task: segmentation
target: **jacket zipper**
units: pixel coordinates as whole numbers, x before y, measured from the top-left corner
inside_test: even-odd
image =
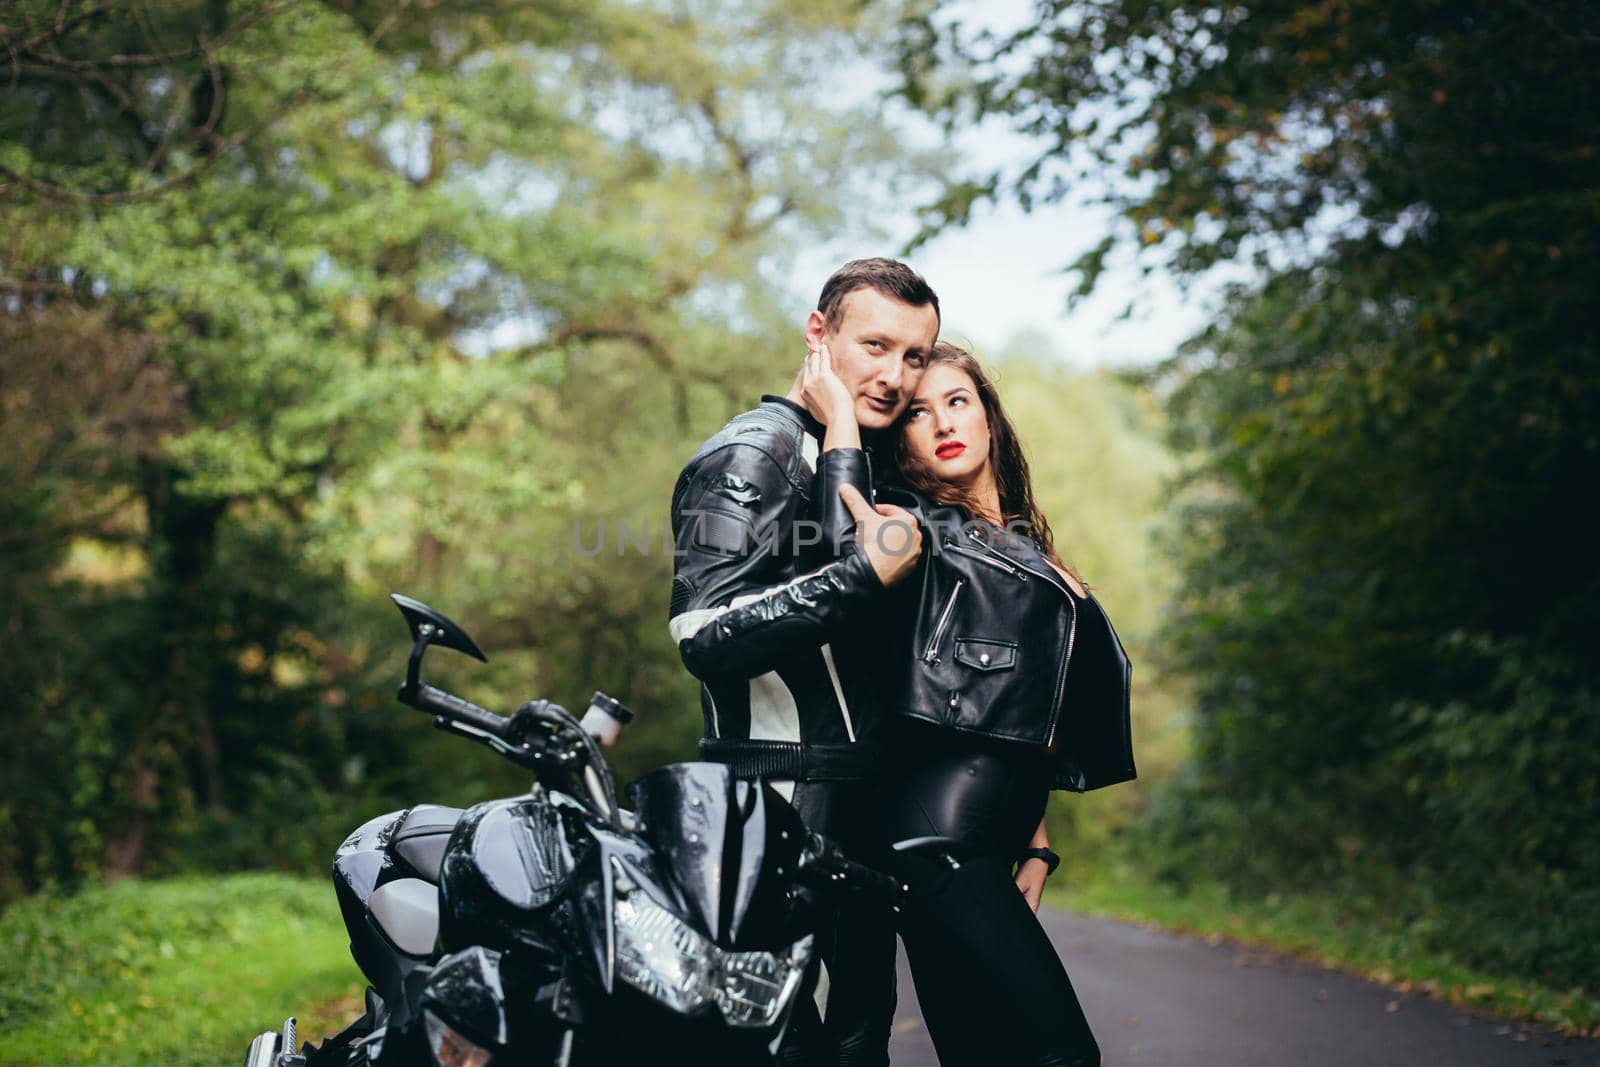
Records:
[[[1070,604],[1071,610],[1066,646],[1066,651],[1059,674],[1056,692],[1052,706],[1050,727],[1045,746],[1048,750],[1053,744],[1059,721],[1060,704],[1064,695],[1064,688],[1074,642],[1077,612],[1075,604]]]
[[[1021,578],[1023,577],[1021,568],[1001,560],[986,553],[971,549],[953,542],[947,542],[944,547],[957,552],[1001,570],[1014,577]]]
[[[953,543],[947,546],[1004,566],[1013,567],[1028,574],[1032,574],[1048,582],[1065,595],[1069,595],[1058,576],[1048,575],[1025,564],[1007,559],[1003,562],[997,558],[998,553],[981,540],[975,531],[969,529],[968,537],[990,550],[983,553]]]
[[[1077,613],[1076,603],[1059,581],[1021,563],[1004,562],[987,553],[953,543],[945,546],[1020,577],[1031,573],[1059,591],[1066,600],[1070,613],[1065,653],[1062,657],[1051,711],[1050,726],[1045,745],[1046,749],[1053,745],[1059,722],[1060,707],[1075,637]],[[935,642],[931,643],[924,659],[930,663],[936,662],[937,657],[929,658],[947,620],[950,605],[948,605],[935,634]],[[975,541],[979,540],[975,532],[969,530],[969,535]],[[951,604],[955,601],[952,593]]]
[[[1066,600],[1070,611],[1068,632],[1065,652],[1061,660],[1056,689],[1051,710],[1050,726],[1045,745],[1048,749],[1053,743],[1059,723],[1060,704],[1062,699],[1075,636],[1077,609],[1075,601],[1059,581],[1021,563],[1002,563],[985,554],[957,545],[948,546],[1003,568],[1014,567],[1018,570],[1038,577],[1057,589]],[[968,533],[977,541],[976,533]]]
[[[939,660],[937,652],[937,647],[950,620],[955,604],[964,585],[964,580],[958,580],[940,616],[930,640],[923,654],[923,662],[930,664],[936,664]]]

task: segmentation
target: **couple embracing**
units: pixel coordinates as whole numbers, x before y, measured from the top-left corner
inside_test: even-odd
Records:
[[[669,626],[686,666],[702,682],[703,758],[725,763],[737,776],[766,779],[792,802],[806,824],[858,856],[884,865],[887,841],[930,835],[956,837],[970,850],[960,870],[919,890],[916,869],[900,871],[914,889],[903,915],[861,898],[845,898],[819,935],[812,997],[801,1000],[779,1056],[783,1064],[885,1064],[895,1001],[894,936],[898,925],[930,1035],[943,1063],[1099,1064],[1099,1051],[1066,973],[1035,914],[1046,878],[1056,869],[1042,814],[1051,789],[1084,791],[1134,777],[1128,721],[1130,663],[1104,611],[1057,551],[1034,496],[1025,455],[989,377],[970,353],[941,341],[938,296],[918,274],[893,259],[848,262],[828,279],[805,325],[807,356],[787,396],[767,395],[704,442],[681,472],[671,502],[676,551]]]

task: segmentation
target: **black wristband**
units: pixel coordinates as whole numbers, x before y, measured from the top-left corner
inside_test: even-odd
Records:
[[[1018,861],[1019,865],[1029,859],[1039,859],[1047,865],[1047,877],[1054,873],[1060,862],[1060,856],[1047,847],[1038,847],[1025,849]]]

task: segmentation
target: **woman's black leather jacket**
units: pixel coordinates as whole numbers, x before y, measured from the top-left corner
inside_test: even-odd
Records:
[[[910,624],[911,644],[897,708],[887,710],[966,733],[1045,749],[1056,748],[1052,787],[1083,792],[1135,778],[1130,726],[1131,663],[1109,619],[1093,597],[1077,601],[1031,539],[968,519],[958,508],[935,504],[905,489],[879,488],[875,501],[901,505],[916,514],[923,531],[923,557],[914,581],[921,586]],[[837,485],[821,486],[824,501],[837,494]]]

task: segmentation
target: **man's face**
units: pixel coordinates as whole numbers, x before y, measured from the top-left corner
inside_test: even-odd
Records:
[[[879,430],[890,427],[905,409],[918,384],[927,356],[937,339],[939,320],[934,307],[910,305],[866,287],[849,292],[843,299],[837,324],[829,329],[820,311],[812,311],[805,328],[808,342],[825,342],[833,355],[836,372],[855,400],[855,414],[861,428]]]

